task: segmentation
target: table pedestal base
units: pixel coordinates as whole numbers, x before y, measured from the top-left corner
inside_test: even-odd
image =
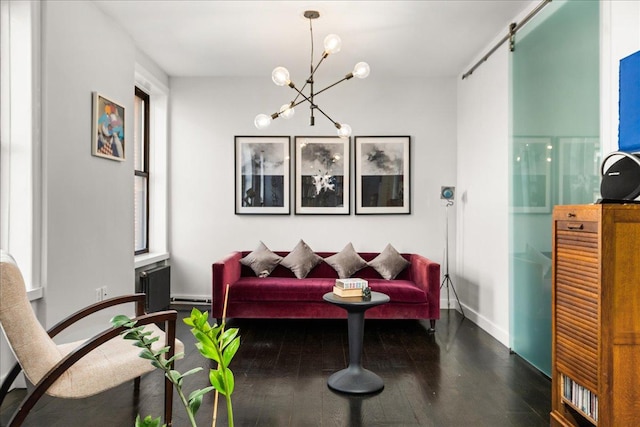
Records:
[[[384,388],[384,382],[378,375],[360,366],[350,366],[347,368],[339,371],[331,375],[328,380],[328,386],[332,389],[340,392],[358,394],[364,394],[376,392]]]

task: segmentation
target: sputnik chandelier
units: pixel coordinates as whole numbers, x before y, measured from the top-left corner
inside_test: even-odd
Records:
[[[264,114],[258,114],[253,122],[258,129],[263,129],[269,126],[272,120],[281,117],[288,119],[294,115],[294,108],[305,102],[309,102],[310,114],[310,125],[314,127],[315,123],[314,113],[315,109],[328,119],[337,129],[337,134],[341,137],[348,138],[352,133],[351,127],[345,123],[339,123],[330,118],[315,102],[315,97],[340,83],[355,77],[362,79],[367,77],[370,72],[370,66],[365,62],[358,62],[352,71],[343,78],[319,91],[314,92],[314,76],[319,67],[328,55],[338,53],[341,48],[341,39],[335,34],[328,35],[324,40],[324,51],[317,65],[313,66],[313,58],[314,50],[312,21],[320,16],[319,12],[310,10],[304,12],[304,17],[309,20],[311,39],[311,55],[310,74],[302,88],[298,89],[290,79],[290,72],[284,67],[276,67],[272,73],[272,81],[279,86],[290,86],[297,94],[290,103],[282,105],[278,111],[270,115]],[[309,86],[309,94],[305,95],[303,91]]]

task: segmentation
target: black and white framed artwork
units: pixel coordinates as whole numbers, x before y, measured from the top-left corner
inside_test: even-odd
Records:
[[[410,136],[355,136],[355,214],[411,214],[410,201]]]
[[[295,214],[323,214],[346,215],[350,214],[350,138],[332,137],[316,137],[296,136],[294,144],[295,158]]]
[[[254,136],[235,136],[235,214],[279,214],[286,215],[290,214],[290,137],[286,136],[258,137]]]

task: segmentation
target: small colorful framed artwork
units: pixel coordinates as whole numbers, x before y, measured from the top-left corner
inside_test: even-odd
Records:
[[[125,161],[125,108],[119,104],[93,91],[92,139],[92,155],[118,161]]]

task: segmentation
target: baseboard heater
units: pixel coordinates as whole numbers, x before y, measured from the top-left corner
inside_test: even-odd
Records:
[[[207,305],[211,304],[211,299],[209,298],[187,297],[175,297],[171,299],[172,304],[198,305]]]
[[[140,273],[140,281],[141,289],[146,295],[146,312],[155,312],[170,309],[170,266],[166,265],[148,270]]]

